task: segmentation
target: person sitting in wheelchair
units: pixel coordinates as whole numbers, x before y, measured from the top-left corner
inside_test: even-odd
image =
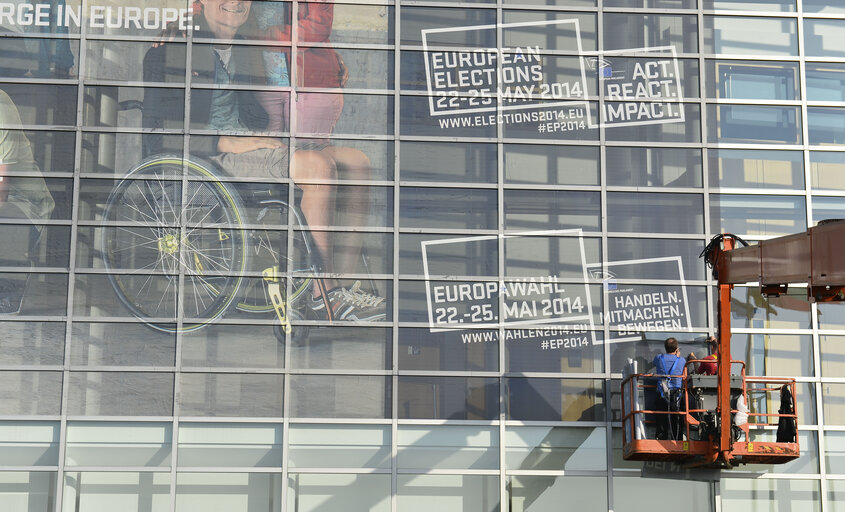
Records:
[[[35,220],[45,222],[49,219],[55,204],[44,179],[38,176],[15,177],[8,174],[41,172],[34,159],[29,140],[21,130],[0,128],[0,218],[3,222],[0,226],[0,266],[30,267],[32,256],[44,226],[35,224]],[[16,314],[20,312],[29,273],[21,274],[7,274],[0,276],[0,314]],[[17,108],[11,99],[4,91],[0,89],[0,127],[17,126],[22,124]]]
[[[223,86],[210,90],[192,90],[190,115],[192,125],[223,132],[263,131],[267,129],[269,118],[255,91],[226,88],[231,84],[249,83],[261,86],[266,85],[261,48],[231,44],[256,30],[256,22],[250,11],[251,2],[247,0],[202,0],[203,12],[192,19],[198,29],[193,32],[194,39],[206,38],[221,41],[213,45],[193,43],[191,57],[192,81]],[[232,176],[263,176],[275,180],[291,179],[301,191],[300,207],[309,226],[318,230],[311,233],[326,273],[333,273],[332,263],[333,247],[332,232],[318,229],[332,225],[335,208],[335,186],[331,184],[337,178],[337,170],[333,160],[318,151],[297,150],[289,163],[289,150],[283,142],[271,137],[222,135],[215,138],[215,147],[209,149],[210,159],[224,172]],[[339,320],[381,321],[387,316],[383,298],[364,292],[358,283],[348,288],[342,287],[333,279],[322,279],[322,283],[314,287],[311,308],[320,319]],[[166,121],[183,112],[182,89],[148,88],[144,97],[143,122],[145,128],[163,128]],[[165,82],[172,65],[184,59],[182,44],[159,44],[147,51],[143,65],[144,81]],[[163,137],[154,133],[145,138],[144,147],[146,157],[163,151]]]

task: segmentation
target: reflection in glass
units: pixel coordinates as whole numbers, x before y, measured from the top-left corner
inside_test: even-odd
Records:
[[[0,507],[4,510],[21,510],[50,511],[54,510],[56,479],[56,472],[25,472],[3,471],[0,475]]]
[[[810,152],[810,165],[812,184],[812,188],[817,189],[845,190],[845,153],[833,152]]]
[[[703,203],[701,195],[697,194],[611,192],[607,194],[608,231],[613,232],[658,233],[700,233],[703,228]]]
[[[71,364],[83,366],[174,366],[176,340],[173,334],[153,331],[142,324],[112,323],[84,323],[78,322],[73,324],[71,346]]]
[[[604,18],[604,45],[607,50],[651,47],[656,46],[674,46],[679,53],[690,53],[698,51],[698,38],[697,21],[695,15],[645,15],[635,14],[605,13]]]
[[[797,35],[797,20],[788,18],[754,18],[730,16],[704,16],[704,45],[703,49],[704,53],[742,55],[774,55],[797,56],[798,52]]]
[[[812,342],[810,335],[770,334],[743,335],[735,334],[732,338],[732,357],[745,361],[747,374],[762,376],[813,376]]]
[[[198,510],[211,511],[218,510],[222,511],[281,510],[281,473],[191,473],[179,472],[176,479],[176,510],[194,511]]]
[[[391,414],[391,383],[389,378],[378,376],[361,376],[345,375],[341,376],[323,375],[292,375],[290,379],[290,416],[300,418],[389,418]]]
[[[713,142],[757,143],[800,144],[802,140],[800,108],[796,107],[764,106],[752,105],[708,105],[708,139]]]
[[[804,179],[803,156],[800,152],[765,150],[743,150],[715,149],[708,152],[710,179],[710,188],[777,188],[804,189]]]
[[[808,109],[807,118],[809,143],[816,145],[838,145],[845,144],[845,109],[839,108],[831,108],[813,107]]]
[[[741,1],[721,0],[703,0],[703,7],[707,10],[715,9],[722,10],[764,11],[781,12],[794,12],[796,9],[795,4],[795,0],[745,0]]]
[[[3,421],[0,425],[0,458],[6,466],[58,466],[59,452],[59,425],[55,422],[42,422]]]
[[[391,344],[392,334],[390,329],[381,328],[347,327],[335,325],[319,328],[310,329],[304,339],[291,345],[291,368],[300,368],[377,370],[390,368],[392,359],[391,354]]]
[[[464,330],[432,331],[427,328],[399,328],[399,369],[404,370],[454,371],[496,371],[498,367],[498,336],[495,331],[481,330]],[[464,340],[473,340],[469,344]]]
[[[169,511],[170,473],[152,472],[65,472],[65,486],[63,492],[64,512],[105,512],[118,509],[124,512],[165,512]]]
[[[599,148],[589,146],[537,145],[504,145],[504,169],[506,182],[513,183],[520,183],[560,185],[599,185]]]
[[[497,418],[499,413],[498,386],[498,379],[478,377],[432,377],[400,376],[398,394],[399,419],[447,419],[470,420],[489,420]]]
[[[713,501],[710,482],[699,482],[679,479],[670,481],[666,479],[655,480],[638,477],[622,477],[614,476],[613,481],[613,511],[618,512],[641,512],[643,504],[658,501],[670,503],[682,503],[686,512],[707,512],[713,510]],[[722,479],[722,482],[735,480],[733,479]],[[655,500],[656,494],[659,495],[659,500]],[[643,463],[637,463],[641,468]]]
[[[822,383],[822,394],[824,421],[826,425],[845,425],[845,384],[833,383]]]
[[[0,358],[6,365],[62,365],[64,350],[65,324],[60,322],[23,322],[1,321],[0,326],[0,332],[5,333],[0,338]]]
[[[826,456],[825,459],[826,469],[827,473],[841,474],[845,473],[845,432],[827,431],[824,434]]]
[[[804,42],[805,44],[804,51],[807,56],[844,57],[845,53],[842,48],[845,41],[842,37],[843,26],[845,28],[845,20],[806,19],[803,25]]]
[[[223,416],[246,417],[282,417],[283,375],[266,374],[231,374],[181,373],[180,378],[180,414],[187,416]]]
[[[558,229],[581,228],[587,231],[597,231],[601,230],[600,213],[600,194],[595,192],[546,191],[531,190],[506,190],[505,195],[505,220],[506,228],[512,230],[543,230],[553,225]]]
[[[498,475],[412,475],[400,474],[398,478],[397,509],[406,512],[429,512],[433,510],[440,512],[499,512],[500,507]]]
[[[83,422],[70,422],[67,431],[67,445],[65,457],[65,463],[70,466],[125,466],[148,467],[169,467],[171,459],[172,425],[165,423],[84,422]]]
[[[543,476],[515,476],[510,478],[509,488],[510,512],[541,512],[558,508],[565,502],[567,508],[571,507],[576,510],[603,510],[607,508],[607,480],[603,477],[565,477]]]
[[[62,377],[61,372],[40,371],[0,371],[0,415],[9,416],[58,415],[61,409],[62,383]]]
[[[365,510],[373,512],[389,512],[391,491],[390,474],[303,474],[291,473],[288,478],[288,510],[300,512],[344,512],[352,510]]]
[[[710,194],[711,231],[733,233],[743,237],[759,235],[786,235],[806,230],[807,226],[805,202],[804,197],[782,196],[742,195]]]
[[[398,436],[398,467],[404,469],[496,469],[499,465],[498,455],[499,443],[498,427],[474,426],[426,426],[422,427],[400,426]]]
[[[760,479],[748,479],[729,478],[721,480],[721,493],[722,509],[726,512],[732,512],[753,509],[756,503],[779,504],[776,510],[796,510],[816,512],[820,510],[820,503],[821,495],[818,481],[810,480]]]
[[[812,216],[814,225],[821,221],[828,219],[841,219],[845,218],[845,199],[838,197],[826,197],[814,196],[812,203]]]
[[[282,425],[262,424],[189,423],[183,423],[179,425],[178,442],[179,457],[178,462],[179,467],[282,467]]]
[[[495,229],[497,205],[495,190],[402,187],[400,194],[400,224],[404,227],[425,227],[441,229],[447,228],[462,229]]]
[[[601,381],[588,379],[507,378],[506,383],[507,402],[506,403],[508,419],[527,421],[605,421],[605,409],[603,387]]]
[[[372,468],[390,469],[391,432],[389,426],[371,425],[349,425],[291,424],[289,431],[289,443],[288,460],[291,467]]]
[[[602,471],[606,469],[606,430],[602,428],[558,427],[508,427],[505,434],[506,450],[506,462],[508,469],[529,470],[589,470]]]
[[[731,303],[732,311],[732,327],[747,328],[804,329],[810,329],[810,306],[801,290],[796,290],[794,297],[788,294],[778,297],[764,297],[757,287],[743,287],[737,286],[732,292],[732,299]]]
[[[660,186],[671,187],[702,187],[702,172],[701,151],[693,149],[608,147],[606,151],[607,165],[607,185],[612,186],[627,186],[650,187]]]
[[[169,373],[112,372],[72,372],[69,379],[68,414],[73,415],[98,416],[171,416],[173,412],[174,375]]]
[[[497,156],[496,145],[490,144],[419,142],[406,141],[401,143],[401,178],[406,181],[421,181],[485,183],[496,183]]]
[[[845,338],[839,336],[835,336],[819,335],[821,367],[821,373],[823,377],[840,377],[845,374]]]

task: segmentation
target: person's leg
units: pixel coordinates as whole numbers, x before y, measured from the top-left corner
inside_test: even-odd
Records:
[[[664,440],[668,438],[669,426],[669,418],[667,414],[656,414],[657,418],[656,439],[660,440]],[[661,412],[668,411],[670,410],[669,402],[666,398],[660,397],[657,401],[659,406],[657,410]]]
[[[369,181],[371,177],[371,168],[369,159],[362,151],[353,148],[328,146],[320,152],[334,161],[338,177],[344,180]],[[338,209],[344,213],[348,225],[357,226],[366,225],[370,211],[371,201],[368,186],[351,185],[346,187],[346,193],[338,201]],[[339,272],[353,273],[358,269],[363,241],[363,234],[348,232],[338,237],[334,244],[336,258],[334,268]]]
[[[337,176],[335,165],[331,160],[317,152],[301,150],[294,153],[291,169],[291,178],[302,193],[300,208],[304,215],[323,264],[323,271],[329,273],[333,272],[332,259],[332,247],[331,232],[324,230],[332,224],[335,207],[335,187],[333,183]],[[329,290],[337,284],[332,280],[324,280],[325,285]],[[315,286],[314,293],[315,297],[319,295],[319,290]]]

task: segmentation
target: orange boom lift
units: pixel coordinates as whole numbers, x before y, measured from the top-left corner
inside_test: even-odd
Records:
[[[751,247],[738,237],[728,234],[716,236],[702,253],[718,283],[719,289],[717,375],[691,375],[691,364],[703,361],[688,361],[683,377],[682,411],[647,410],[648,394],[655,395],[659,375],[634,374],[626,376],[622,384],[623,457],[628,460],[673,461],[689,466],[730,468],[740,464],[780,464],[796,459],[800,456],[794,400],[796,379],[782,378],[746,377],[744,362],[731,359],[731,290],[735,284],[758,282],[764,295],[774,297],[785,294],[790,283],[807,283],[807,297],[810,302],[845,301],[845,220],[823,221],[805,232],[762,241]],[[683,440],[660,440],[649,438],[649,428],[660,414],[683,415]],[[773,411],[778,395],[780,406],[778,412]],[[737,241],[746,247],[735,248]]]

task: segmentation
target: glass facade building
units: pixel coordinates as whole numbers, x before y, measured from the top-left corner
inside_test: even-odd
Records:
[[[704,338],[716,332],[716,284],[698,255],[713,235],[729,231],[751,242],[805,230],[820,220],[845,217],[845,10],[839,0],[349,0],[335,1],[15,0],[0,3],[0,380],[0,511],[226,511],[531,512],[566,510],[639,511],[680,505],[691,511],[845,511],[845,318],[840,305],[809,304],[796,294],[768,300],[753,286],[738,286],[733,299],[733,358],[745,360],[750,375],[796,378],[801,458],[780,466],[744,466],[707,479],[622,460],[620,386],[623,368],[632,361],[645,371],[669,335],[679,338],[683,354],[705,352]]]

